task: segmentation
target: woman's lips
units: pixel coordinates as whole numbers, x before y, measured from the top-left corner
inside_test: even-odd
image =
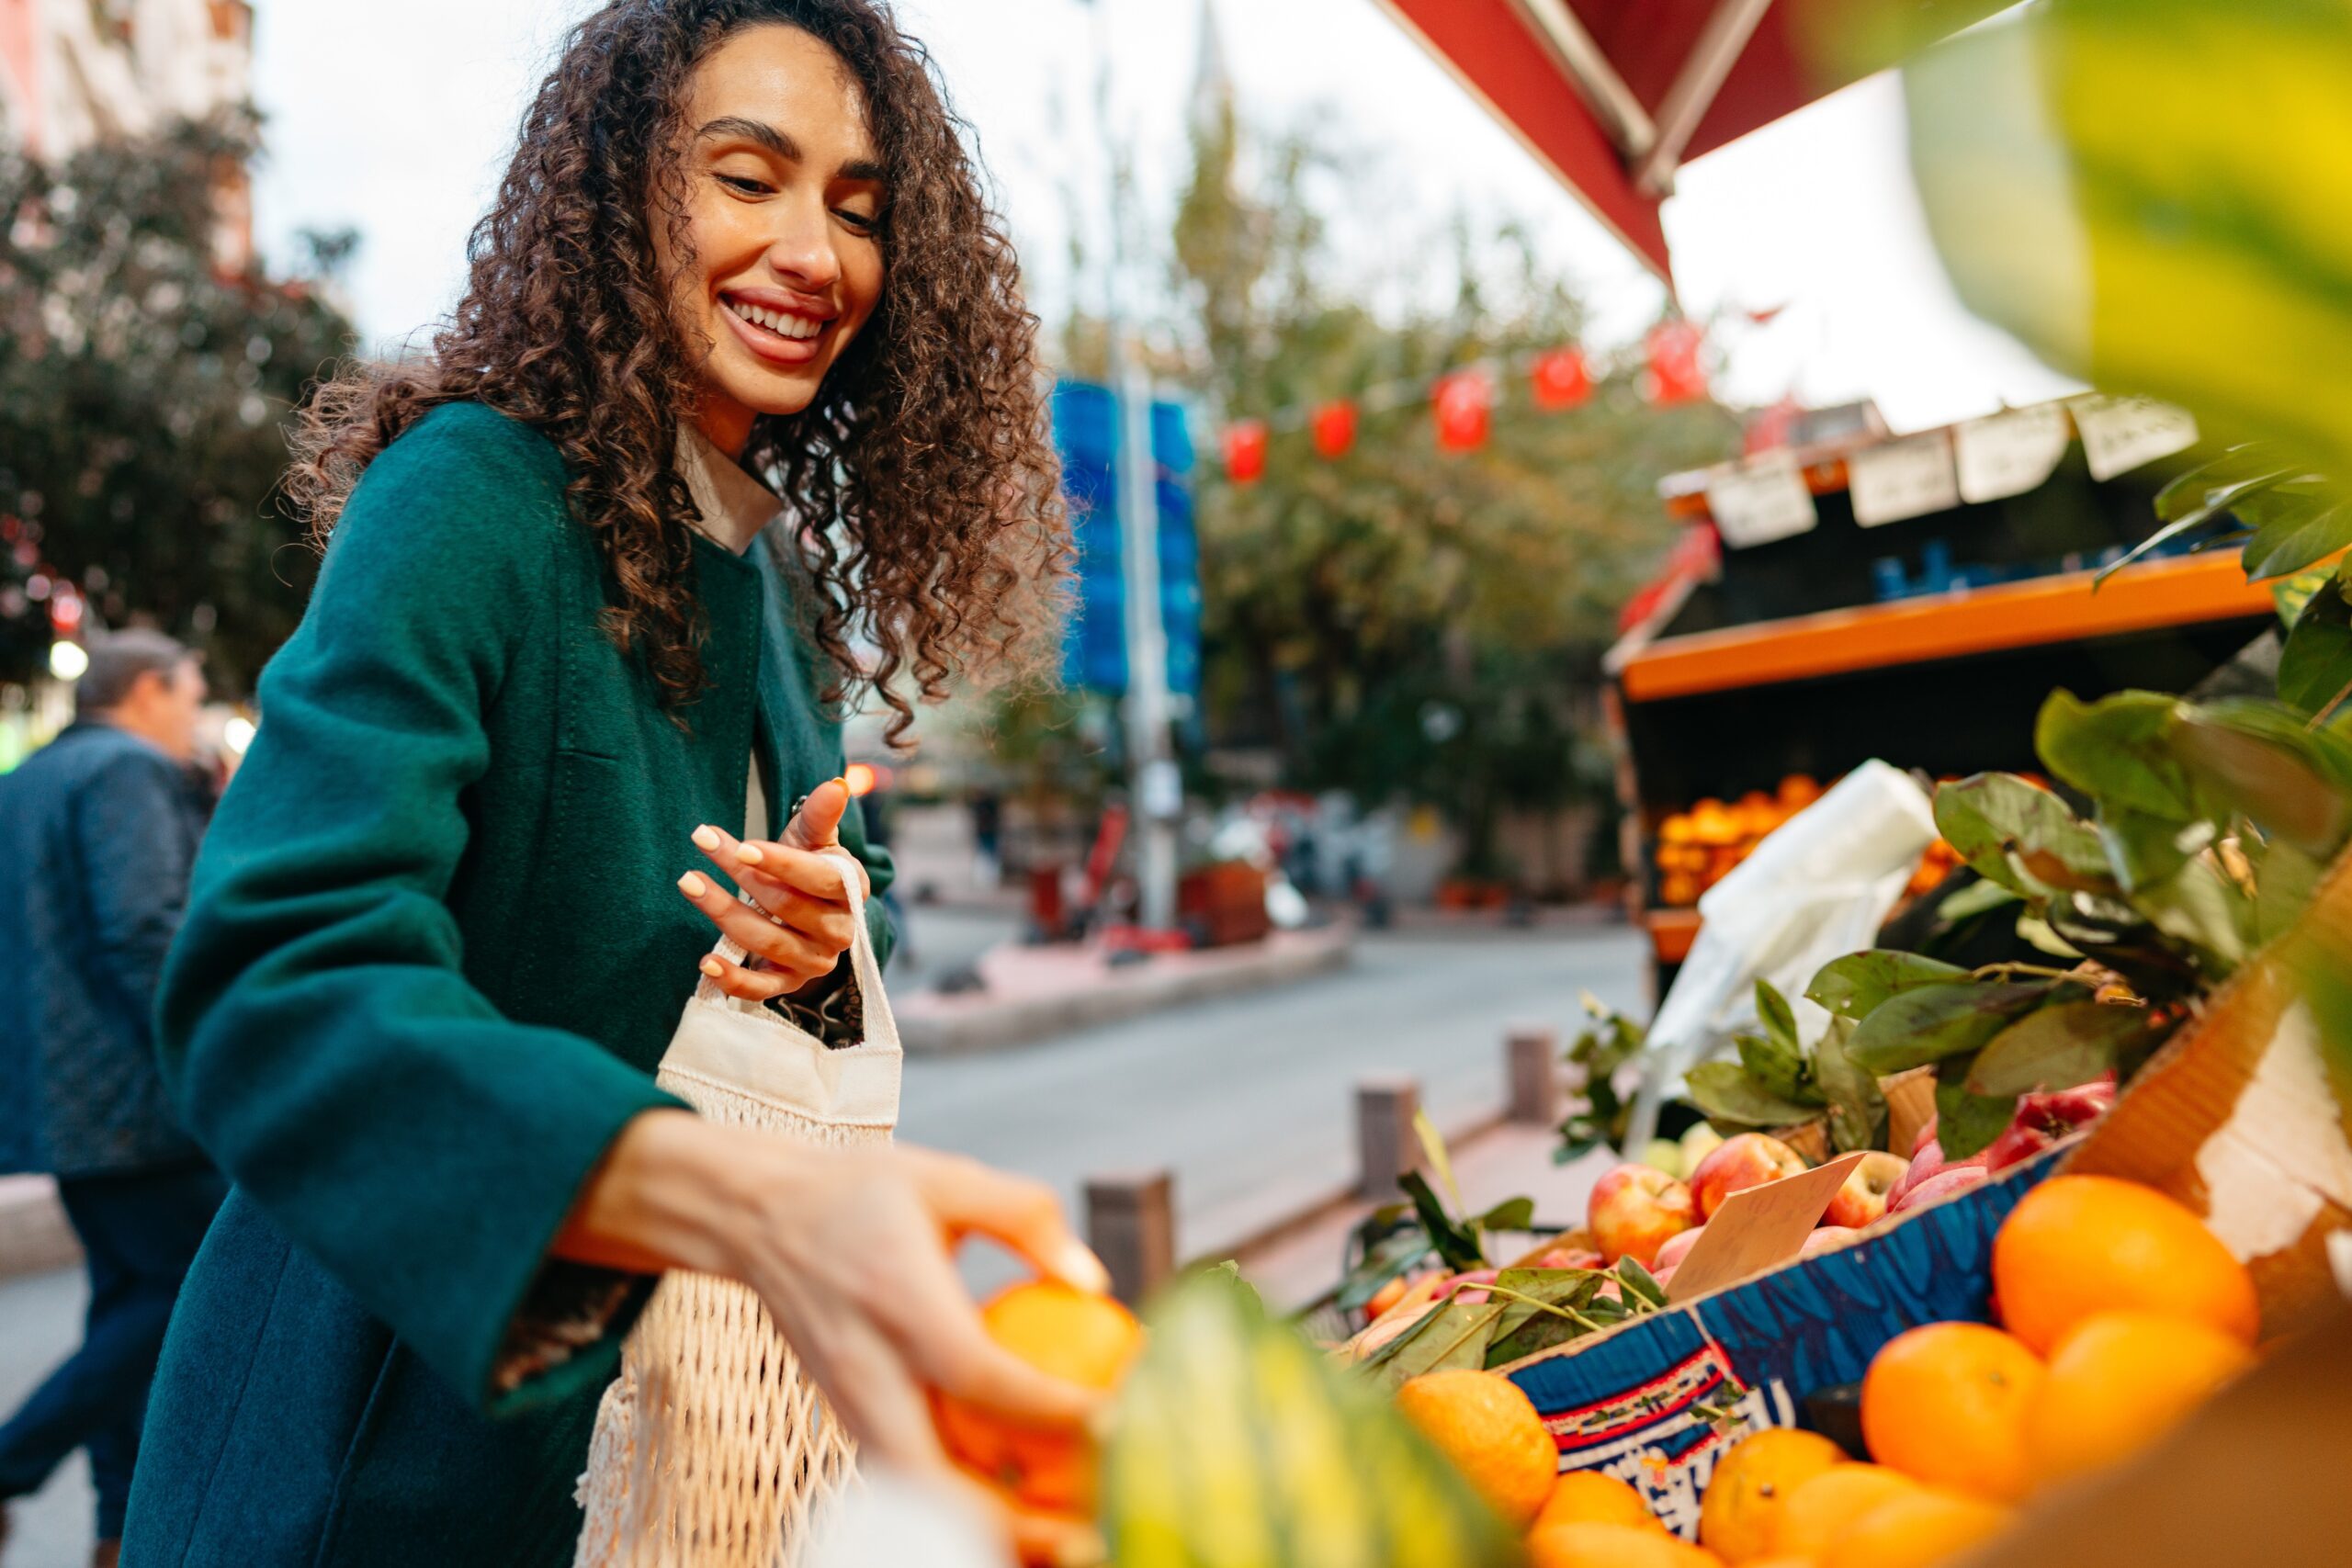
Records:
[[[758,357],[777,365],[804,365],[815,359],[831,322],[816,322],[797,316],[788,319],[817,327],[816,333],[808,337],[794,337],[749,320],[722,296],[719,312],[745,346]]]

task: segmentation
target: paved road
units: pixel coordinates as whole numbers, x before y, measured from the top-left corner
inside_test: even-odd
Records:
[[[1276,990],[1214,1001],[983,1056],[915,1059],[905,1080],[904,1136],[1051,1180],[1075,1210],[1081,1183],[1091,1172],[1165,1167],[1175,1173],[1182,1250],[1209,1252],[1343,1185],[1353,1176],[1351,1086],[1371,1073],[1413,1074],[1439,1126],[1460,1127],[1491,1115],[1503,1100],[1502,1032],[1512,1022],[1542,1020],[1571,1032],[1584,989],[1623,1009],[1640,1003],[1640,942],[1631,932],[1613,930],[1435,936],[1375,934],[1361,941],[1352,967]],[[10,1405],[73,1341],[83,1298],[78,1277],[54,1276],[0,1284],[0,1400]],[[90,1499],[80,1461],[26,1508],[4,1568],[77,1568],[85,1559]],[[916,953],[933,972],[965,961],[1006,925],[997,915],[915,909]],[[970,1270],[977,1285],[1003,1276],[1002,1263],[978,1258]]]

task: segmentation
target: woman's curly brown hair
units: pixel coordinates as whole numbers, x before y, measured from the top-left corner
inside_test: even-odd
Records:
[[[612,579],[608,629],[644,658],[666,705],[679,713],[702,691],[701,622],[691,587],[693,501],[673,465],[678,420],[696,401],[698,351],[675,326],[653,248],[656,212],[684,251],[680,171],[684,90],[695,66],[734,30],[766,22],[795,26],[831,47],[859,84],[887,179],[882,299],[804,412],[759,418],[741,462],[774,483],[792,526],[768,535],[806,570],[805,624],[831,669],[821,696],[837,710],[869,686],[893,708],[888,739],[899,743],[914,716],[910,695],[936,701],[960,673],[989,682],[1035,673],[1050,657],[1067,570],[1068,529],[1016,258],[922,49],[875,0],[616,0],[578,26],[530,107],[495,203],[472,231],[469,287],[425,360],[348,367],[309,402],[297,433],[287,492],[322,545],[368,462],[434,405],[474,399],[540,429],[568,461],[574,512],[594,533]]]

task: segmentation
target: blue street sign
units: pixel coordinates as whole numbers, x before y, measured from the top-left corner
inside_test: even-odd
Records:
[[[1117,397],[1102,386],[1068,379],[1057,382],[1052,399],[1053,423],[1077,552],[1077,603],[1064,639],[1065,682],[1116,695],[1127,686],[1122,531],[1118,513],[1117,448],[1122,417]],[[1169,690],[1197,696],[1201,679],[1199,561],[1192,494],[1185,480],[1195,458],[1183,409],[1173,402],[1154,401],[1150,418],[1158,503],[1161,611],[1168,649]]]

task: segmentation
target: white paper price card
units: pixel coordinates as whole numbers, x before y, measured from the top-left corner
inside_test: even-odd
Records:
[[[1959,492],[1962,500],[1974,504],[2023,494],[2045,483],[2063,458],[2072,434],[2063,405],[2048,403],[1962,423],[1953,432]]]
[[[1731,547],[1748,547],[1801,535],[1816,527],[1818,520],[1812,498],[1793,457],[1784,454],[1767,457],[1713,477],[1706,487],[1710,511],[1724,543]]]
[[[2184,410],[2149,399],[2089,396],[2072,400],[2068,404],[2084,444],[2089,470],[2094,479],[2102,481],[2194,446],[2199,434],[2193,416]]]
[[[1961,502],[1950,436],[1940,430],[1882,444],[1849,455],[1848,462],[1851,503],[1858,525],[1870,527],[1951,509]]]

